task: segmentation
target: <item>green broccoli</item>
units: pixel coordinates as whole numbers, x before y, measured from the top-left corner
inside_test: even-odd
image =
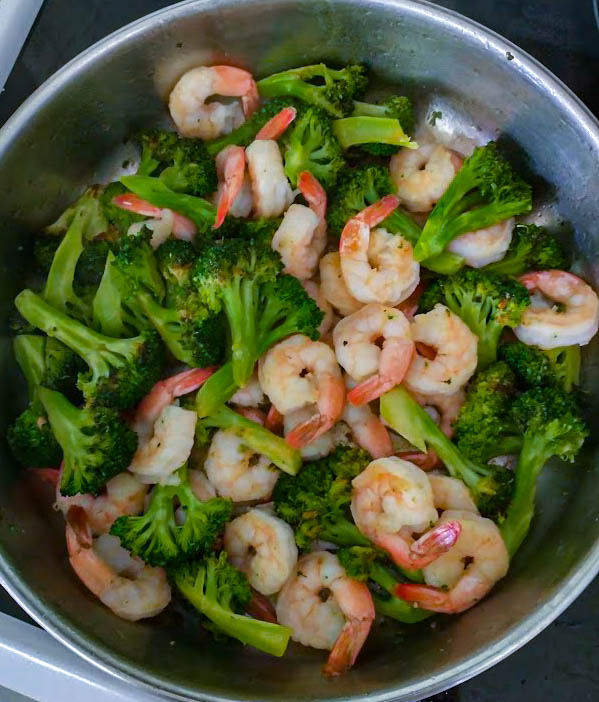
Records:
[[[384,118],[392,118],[398,120],[405,135],[411,135],[414,129],[414,117],[412,104],[410,98],[403,96],[391,96],[386,98],[382,102],[375,104],[355,101],[352,116],[357,117],[363,116]],[[389,144],[377,143],[367,143],[361,145],[361,149],[366,152],[376,156],[389,156],[397,152],[400,147]]]
[[[460,479],[468,486],[473,498],[482,514],[500,522],[512,497],[514,477],[511,471],[500,466],[480,465],[463,455],[436,424],[427,413],[411,396],[406,389],[401,386],[382,396],[380,403],[381,416],[391,428],[405,438],[420,451],[433,450],[441,460],[452,477]]]
[[[340,549],[337,553],[340,562],[350,577],[357,580],[365,582],[372,581],[376,586],[373,590],[372,595],[376,610],[379,615],[386,616],[404,623],[416,623],[433,616],[433,612],[421,609],[397,597],[395,591],[400,583],[393,574],[384,554],[369,546],[353,546]],[[418,581],[422,582],[421,576]]]
[[[159,129],[148,129],[138,134],[137,138],[142,148],[141,159],[137,174],[146,176],[157,175],[172,190],[198,196],[205,196],[217,191],[217,179],[215,163],[202,140],[180,137],[177,133]]]
[[[135,406],[160,377],[164,359],[164,350],[158,336],[153,331],[145,331],[133,338],[115,339],[96,332],[51,306],[38,295],[29,290],[24,290],[17,297],[14,304],[25,319],[52,337],[62,342],[83,359],[90,370],[78,375],[78,386],[89,404],[104,405],[124,410]]]
[[[45,370],[40,384],[53,390],[60,392],[77,405],[82,395],[76,386],[79,373],[84,372],[86,368],[84,361],[73,351],[56,339],[47,336],[45,340],[45,350],[44,354]]]
[[[292,334],[303,334],[316,341],[319,335],[318,329],[323,317],[323,313],[298,280],[291,276],[279,274],[277,279],[260,286],[252,284],[254,279],[245,278],[240,284],[240,289],[250,291],[255,297],[251,302],[244,292],[244,314],[253,314],[253,319],[243,319],[242,323],[233,338],[238,338],[240,343],[246,346],[241,350],[249,355],[242,357],[250,372],[259,358],[272,346]],[[198,392],[196,410],[201,418],[212,415],[220,405],[229,400],[239,386],[246,384],[235,377],[235,361],[231,360],[222,365],[220,369],[210,377]],[[229,240],[234,242],[229,248],[233,261],[241,260],[242,251],[256,252],[258,258],[263,247],[250,243],[245,247],[238,248],[237,240]],[[266,261],[273,261],[273,271],[280,265],[275,259],[270,248],[266,247]],[[201,286],[204,279],[204,272],[196,281]],[[248,342],[243,334],[251,334],[255,335]],[[235,297],[231,296],[233,303],[239,297],[239,293],[235,291]],[[234,305],[231,305],[234,313],[238,313]],[[234,325],[236,317],[232,315]],[[239,251],[239,260],[236,256]]]
[[[115,337],[125,337],[142,330],[148,326],[145,319],[140,319],[127,305],[124,284],[118,271],[113,264],[115,257],[111,251],[106,260],[104,273],[92,302],[92,320],[94,328],[106,336]]]
[[[231,518],[233,506],[231,499],[215,498],[202,502],[195,495],[189,483],[186,468],[178,470],[180,482],[176,485],[155,485],[149,503],[144,514],[139,516],[121,516],[113,523],[110,533],[119,538],[122,546],[152,566],[170,566],[210,551],[227,523]],[[182,506],[185,511],[185,522],[181,525],[177,524],[175,518],[176,503]]]
[[[497,347],[504,327],[515,327],[520,324],[523,312],[530,303],[530,296],[527,288],[515,279],[500,276],[473,269],[465,269],[452,276],[439,278],[426,288],[419,301],[419,311],[428,312],[438,303],[443,304],[460,317],[478,338],[478,368],[483,369],[497,358]]]
[[[518,224],[514,228],[510,245],[505,255],[501,260],[487,265],[484,270],[498,274],[517,276],[528,271],[556,269],[566,270],[569,266],[569,258],[565,249],[559,241],[544,228],[531,224]]]
[[[211,555],[201,560],[185,564],[175,569],[172,573],[173,581],[180,592],[210,623],[209,628],[216,634],[225,634],[255,648],[275,656],[281,656],[285,653],[292,630],[277,624],[250,618],[241,613],[251,600],[251,591],[245,576],[228,562],[226,553],[222,552],[218,555]]]
[[[563,388],[566,392],[570,392],[574,386],[579,386],[580,376],[581,355],[580,346],[560,347],[548,350],[544,350],[518,342],[513,342],[500,345],[498,351],[499,357],[505,361],[526,388],[542,386],[555,386]]]
[[[530,186],[523,181],[500,155],[495,142],[490,142],[485,146],[476,148],[471,156],[467,158],[447,189],[437,203],[428,217],[414,251],[415,259],[422,262],[441,253],[452,240],[463,233],[489,227],[499,222],[531,210],[532,206],[532,192]]]
[[[330,234],[338,237],[349,220],[369,205],[373,204],[383,197],[394,192],[388,169],[380,166],[370,166],[348,170],[341,178],[329,204],[327,218]],[[417,223],[408,215],[398,208],[380,225],[395,234],[400,234],[413,245],[419,240],[421,230]],[[463,258],[450,252],[444,252],[424,264],[432,271],[447,274],[454,273],[463,266]]]
[[[370,152],[377,151],[376,147],[390,147],[397,150],[399,147],[418,148],[418,144],[412,141],[409,136],[405,133],[399,120],[388,117],[362,116],[351,116],[334,121],[332,126],[334,135],[345,150],[358,145],[367,146]],[[383,151],[386,149],[378,149]]]
[[[41,336],[21,335],[15,338],[13,342],[14,355],[27,383],[29,405],[16,419],[7,431],[7,441],[15,457],[23,466],[35,468],[57,466],[62,458],[62,451],[54,436],[39,396],[40,385],[46,373],[46,338]]]
[[[467,389],[466,398],[459,411],[458,417],[454,425],[454,440],[460,452],[469,459],[483,463],[493,457],[507,454],[518,453],[522,443],[521,433],[511,417],[511,405],[515,398],[517,390],[516,376],[505,362],[498,361],[477,373]]]
[[[327,191],[334,186],[342,169],[346,166],[341,147],[331,129],[331,124],[328,116],[318,108],[310,107],[303,112],[296,120],[285,136],[285,147],[284,152],[285,172],[293,187],[297,187],[298,176],[303,171],[310,171]]]
[[[109,223],[107,221],[102,201],[103,186],[92,185],[71,205],[64,211],[56,221],[44,229],[44,235],[51,237],[62,237],[70,227],[76,214],[80,216],[85,213],[86,224],[85,233],[86,242],[92,240],[99,235],[107,232]]]
[[[114,204],[113,199],[120,195],[126,194],[128,190],[121,182],[115,181],[105,186],[99,197],[104,217],[108,224],[107,235],[110,241],[117,241],[123,235],[127,234],[130,226],[146,219],[148,217],[121,208]]]
[[[80,493],[90,493],[96,495],[107,481],[128,467],[137,447],[137,436],[127,425],[122,422],[117,411],[106,407],[78,408],[73,405],[60,393],[40,386],[38,391],[40,400],[43,405],[53,432],[64,454],[60,489],[62,494],[70,496]]]
[[[325,111],[334,117],[340,118],[350,114],[354,107],[353,100],[361,96],[365,90],[367,85],[366,69],[361,65],[350,65],[340,70],[334,70],[321,63],[284,71],[269,76],[257,82],[261,96],[267,98],[273,98],[291,96]]]
[[[573,397],[555,387],[546,386],[532,389],[522,394],[514,404],[512,410],[514,418],[523,433],[523,442],[516,469],[514,495],[507,511],[505,520],[501,526],[501,531],[510,556],[516,552],[528,532],[534,513],[534,504],[537,479],[548,460],[553,456],[557,456],[566,461],[573,462],[589,432]]]

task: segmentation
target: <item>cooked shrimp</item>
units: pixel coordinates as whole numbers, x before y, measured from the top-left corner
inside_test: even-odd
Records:
[[[314,460],[329,455],[337,446],[350,444],[349,435],[350,431],[348,425],[343,422],[337,422],[334,426],[311,442],[303,446],[299,447],[300,454],[304,460]],[[313,409],[310,405],[285,414],[283,421],[284,433],[286,437],[297,427],[310,420],[313,415]]]
[[[230,66],[219,65],[210,67],[202,66],[187,71],[178,81],[169,96],[169,107],[171,116],[182,136],[207,140],[229,133],[242,124],[259,106],[259,96],[256,84],[250,72]],[[208,98],[216,95],[227,97],[239,97],[241,102],[233,102],[226,104],[215,101],[207,103]]]
[[[218,187],[216,195],[217,205],[217,211],[213,228],[217,230],[222,224],[227,214],[237,217],[248,217],[253,206],[250,180],[246,172],[246,164],[245,151],[242,147],[235,145],[229,145],[217,154],[215,161],[218,178]]]
[[[462,257],[468,265],[474,268],[480,268],[488,264],[501,260],[504,256],[511,242],[515,220],[511,218],[487,228],[465,233],[453,239],[447,247],[448,250]]]
[[[216,368],[208,368],[202,369],[198,368],[182,372],[157,382],[149,393],[141,400],[134,413],[131,423],[132,428],[137,434],[141,444],[151,438],[155,423],[159,417],[164,408],[171,404],[176,398],[190,393],[199,388],[210,376]]]
[[[462,157],[444,146],[430,143],[421,143],[418,149],[402,149],[391,158],[390,165],[391,176],[397,188],[397,194],[401,202],[410,212],[428,212],[444,193],[463,163]]]
[[[219,430],[213,436],[204,465],[204,469],[209,480],[219,496],[231,498],[235,502],[255,500],[267,500],[270,496],[280,473],[267,457],[257,453],[245,445],[240,437],[230,430]]]
[[[461,533],[456,543],[450,550],[424,569],[425,585],[398,585],[396,593],[398,597],[413,602],[426,609],[449,614],[462,612],[471,607],[484,597],[498,580],[506,575],[509,564],[509,556],[500,532],[494,522],[469,511],[451,510],[443,513],[438,524],[447,524],[455,521],[461,525]]]
[[[188,241],[192,241],[198,231],[195,223],[190,219],[167,208],[159,208],[131,193],[127,193],[113,197],[112,203],[122,209],[153,218],[153,220],[134,224],[128,233],[137,234],[145,226],[152,230],[151,246],[155,249],[169,237],[171,233],[176,238]]]
[[[137,515],[143,513],[145,497],[148,491],[148,486],[144,484],[135,476],[128,472],[120,473],[107,482],[105,488],[105,494],[94,496],[90,494],[80,494],[73,496],[63,496],[60,491],[60,472],[56,470],[56,500],[54,504],[54,508],[61,511],[65,517],[71,507],[76,505],[85,509],[89,525],[93,534],[97,535],[108,533],[114,521],[120,516]]]
[[[468,488],[464,482],[460,480],[446,475],[434,474],[428,473],[429,480],[433,493],[433,497],[435,508],[442,511],[447,510],[459,510],[471,512],[478,514],[478,509],[475,504]]]
[[[256,135],[255,140],[276,140],[281,137],[288,127],[293,121],[297,114],[297,110],[293,107],[289,106],[284,108],[267,122],[263,126]]]
[[[411,321],[417,312],[419,305],[419,301],[426,287],[422,280],[420,281],[410,296],[396,307]]]
[[[346,285],[341,268],[341,261],[339,252],[331,252],[322,257],[320,261],[320,272],[321,288],[324,296],[331,305],[338,310],[341,315],[346,316],[350,315],[359,310],[364,304],[352,297]]]
[[[405,384],[410,391],[430,395],[452,395],[465,385],[475,371],[477,363],[477,338],[460,318],[443,305],[437,304],[429,313],[415,315],[411,327],[411,331],[416,350],[404,379]],[[425,356],[418,344],[424,344],[433,354],[433,358],[428,351]]]
[[[431,563],[454,544],[459,534],[459,524],[448,522],[434,528],[415,541],[412,536],[426,531],[437,519],[437,512],[434,506],[432,489],[427,475],[418,467],[397,457],[375,459],[352,482],[352,492],[351,511],[356,525],[364,535],[389,553],[396,564],[408,568],[420,568]]]
[[[224,546],[233,565],[245,573],[251,586],[263,595],[271,595],[279,591],[289,577],[297,561],[298,553],[293,531],[287,523],[261,509],[252,509],[227,524],[224,536]]]
[[[292,638],[304,645],[332,651],[323,672],[330,675],[339,675],[351,667],[355,661],[369,633],[375,614],[371,593],[365,584],[349,578],[335,555],[324,551],[309,553],[300,559],[294,573],[284,585],[278,598],[276,607],[278,622],[292,630]]]
[[[93,540],[91,529],[84,508],[72,505],[67,516],[66,537],[69,559],[74,571],[85,586],[119,617],[131,621],[157,616],[169,603],[171,598],[171,591],[168,584],[165,571],[161,568],[150,567],[121,547],[117,537],[104,534]]]
[[[360,405],[370,402],[400,384],[411,362],[414,351],[414,344],[411,338],[410,324],[400,310],[372,302],[351,315],[340,320],[334,328],[333,337],[336,356],[339,363],[358,384],[348,393],[347,398],[351,404]]]
[[[385,228],[372,229],[396,209],[398,202],[397,197],[387,196],[378,202],[368,207],[347,222],[341,235],[339,248],[341,269],[345,283],[350,294],[356,299],[364,303],[374,302],[394,306],[410,296],[418,284],[420,267],[414,258],[411,244],[399,235],[391,234]]]
[[[302,280],[302,285],[308,294],[317,304],[324,315],[323,319],[318,329],[319,333],[321,337],[325,336],[330,330],[334,322],[335,317],[333,309],[327,300],[320,286],[315,282],[311,280]]]
[[[261,386],[276,409],[284,415],[289,412],[309,405],[315,407],[309,419],[295,427],[286,438],[290,445],[298,448],[312,442],[331,428],[337,421],[342,413],[345,402],[345,386],[333,350],[324,343],[311,341],[308,337],[297,334],[288,338],[271,348],[261,360],[259,366],[259,377]]]
[[[277,217],[285,211],[293,201],[293,193],[284,171],[283,161],[277,142],[273,140],[255,140],[246,149],[246,153],[252,192],[254,211],[256,215],[266,217]]]
[[[357,406],[347,403],[342,414],[341,418],[349,427],[356,443],[362,448],[370,453],[373,458],[379,458],[393,455],[393,446],[389,432],[378,416],[374,413],[368,404]],[[357,384],[346,374],[345,381],[347,389],[351,391]]]
[[[261,405],[265,402],[265,396],[259,381],[257,372],[255,372],[244,386],[237,390],[230,400],[231,403],[241,407],[257,407]]]
[[[519,280],[531,291],[531,305],[523,312],[522,323],[514,331],[519,340],[526,344],[548,349],[571,345],[586,345],[597,332],[599,325],[599,300],[594,290],[580,278],[570,273],[559,270],[526,273]]]
[[[312,277],[317,270],[320,257],[326,245],[326,193],[314,176],[308,172],[302,172],[298,179],[298,188],[309,204],[309,208],[299,204],[292,204],[286,212],[281,223],[272,240],[272,248],[279,253],[285,267],[284,272],[291,274],[301,280],[306,280]]]

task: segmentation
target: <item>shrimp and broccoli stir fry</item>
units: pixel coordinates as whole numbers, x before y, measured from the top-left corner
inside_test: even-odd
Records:
[[[55,487],[56,507],[65,515],[67,556],[80,581],[115,615],[131,620],[157,616],[176,597],[186,600],[212,631],[275,656],[283,656],[290,640],[329,652],[324,674],[340,675],[355,663],[377,616],[415,625],[436,613],[458,614],[478,603],[504,575],[534,521],[536,480],[551,457],[574,462],[588,432],[577,401],[582,349],[599,330],[599,300],[594,290],[568,268],[567,252],[548,230],[523,219],[533,209],[532,190],[491,141],[464,153],[435,142],[432,129],[418,131],[409,98],[395,94],[378,103],[366,102],[367,72],[360,64],[336,70],[319,64],[283,71],[257,81],[248,71],[228,66],[199,66],[183,74],[170,94],[169,108],[176,130],[148,129],[138,134],[139,166],[115,182],[91,187],[34,241],[36,282],[16,297],[14,353],[27,384],[28,404],[9,428],[8,441],[18,462]]]

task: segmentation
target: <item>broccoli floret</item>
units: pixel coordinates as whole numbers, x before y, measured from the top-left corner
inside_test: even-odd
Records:
[[[152,566],[170,566],[210,551],[232,514],[233,505],[231,499],[215,498],[202,502],[195,496],[188,480],[186,467],[177,471],[180,481],[178,485],[156,485],[153,489],[150,501],[144,514],[139,516],[121,516],[113,523],[110,533],[120,539],[122,546]],[[185,522],[181,525],[177,524],[175,518],[176,503],[181,505],[185,511]]]
[[[523,312],[530,303],[530,294],[523,284],[514,279],[500,276],[473,269],[465,269],[452,276],[438,278],[424,291],[419,302],[419,311],[428,312],[438,303],[443,304],[460,317],[478,338],[478,368],[482,369],[496,360],[498,343],[504,327],[515,327],[520,324]]]
[[[137,436],[127,425],[122,422],[117,411],[108,407],[78,408],[73,405],[60,393],[46,388],[40,387],[38,392],[53,432],[62,449],[64,456],[60,489],[62,494],[71,496],[80,493],[90,493],[96,495],[107,481],[128,467],[137,447]]]
[[[400,582],[394,575],[384,554],[372,547],[366,546],[353,546],[346,548],[341,548],[337,553],[340,562],[350,578],[365,582],[370,581],[379,587],[373,589],[373,599],[377,613],[405,623],[416,623],[433,616],[433,612],[418,608],[395,595],[395,591]],[[418,582],[423,582],[421,577]]]
[[[412,104],[410,99],[405,96],[391,96],[376,104],[354,101],[354,107],[353,116],[364,116],[393,118],[399,121],[405,135],[412,135],[414,128],[414,117]],[[373,143],[361,145],[362,150],[377,156],[389,156],[397,152],[399,147],[387,144]]]
[[[41,336],[21,335],[14,338],[13,347],[16,360],[24,375],[27,385],[29,404],[25,411],[18,416],[7,432],[7,441],[15,457],[23,466],[36,468],[55,466],[59,464],[62,456],[62,451],[54,436],[39,396],[39,388],[46,372],[46,360],[45,356],[46,338]]]
[[[138,317],[126,303],[125,287],[121,276],[113,263],[115,259],[114,253],[110,252],[107,257],[103,276],[92,302],[92,319],[94,328],[106,336],[119,338],[129,336],[148,327],[147,320]]]
[[[500,155],[495,142],[489,142],[486,146],[476,148],[471,156],[467,158],[447,189],[437,203],[428,217],[414,251],[415,259],[423,262],[441,253],[454,238],[464,233],[489,227],[510,217],[530,211],[532,207],[532,190]]]
[[[340,70],[334,70],[321,63],[280,72],[269,76],[257,82],[260,93],[263,97],[270,98],[289,96],[294,97],[325,111],[334,117],[340,118],[350,114],[354,108],[353,100],[361,96],[365,90],[368,82],[364,65],[350,65]]]
[[[73,351],[56,339],[47,336],[45,340],[45,370],[41,384],[53,390],[60,392],[77,405],[81,398],[81,394],[76,385],[79,373],[84,372],[86,368],[84,361]]]
[[[386,195],[393,194],[394,190],[388,169],[380,166],[370,166],[346,171],[338,183],[328,208],[327,219],[330,234],[338,237],[349,220],[369,205],[373,204]],[[392,233],[401,235],[413,245],[418,241],[421,231],[417,223],[408,215],[398,208],[380,225]],[[463,258],[450,252],[444,252],[423,264],[430,269],[438,273],[449,274],[454,273],[463,266]]]
[[[170,237],[156,249],[155,254],[158,268],[165,282],[167,304],[174,307],[181,298],[185,299],[193,288],[191,277],[192,268],[197,258],[198,252],[197,248],[190,242]]]
[[[516,552],[528,532],[534,513],[534,504],[537,478],[550,457],[556,456],[566,461],[573,462],[589,432],[581,416],[576,403],[572,396],[554,387],[541,387],[531,389],[520,396],[513,406],[513,415],[523,434],[523,443],[516,469],[514,496],[507,511],[505,520],[501,526],[501,531],[510,556]]]
[[[241,219],[229,218],[231,221],[231,231],[237,226],[236,236],[270,246],[274,235],[281,224],[282,218],[267,218],[262,217],[255,219]]]
[[[329,117],[322,110],[312,107],[305,110],[303,114],[297,118],[286,136],[284,156],[285,166],[285,172],[293,187],[297,187],[298,176],[303,171],[308,171],[312,173],[324,188],[328,190],[334,186],[341,170],[346,166],[341,147],[332,131]]]
[[[115,339],[96,332],[51,306],[30,290],[24,290],[16,297],[15,304],[23,317],[50,336],[59,340],[80,356],[90,369],[78,376],[78,386],[89,404],[104,405],[124,410],[135,406],[160,377],[164,360],[164,350],[159,338],[153,331],[145,331],[133,338]]]
[[[482,514],[497,521],[502,520],[513,493],[514,476],[510,470],[499,466],[481,465],[464,456],[435,423],[427,413],[411,396],[405,388],[398,387],[382,397],[380,403],[381,415],[391,428],[405,438],[420,451],[433,450],[441,460],[452,477],[460,479],[468,486],[473,498]]]
[[[46,227],[44,231],[45,235],[60,237],[64,235],[70,227],[76,214],[85,213],[86,222],[85,235],[86,241],[90,241],[99,235],[106,232],[109,224],[106,218],[102,201],[102,196],[103,190],[102,186],[94,185],[88,188],[72,205],[68,207],[54,223]]]
[[[247,368],[252,369],[259,358],[273,345],[293,334],[302,334],[314,340],[319,338],[318,328],[324,315],[319,307],[305,291],[298,279],[287,275],[279,275],[277,279],[260,286],[253,286],[249,280],[246,285],[257,298],[253,301],[249,301],[249,295],[244,294],[243,300],[252,304],[256,303],[251,320],[244,319],[239,334],[240,343],[244,343],[244,334],[252,333],[251,341],[246,343],[245,352],[251,350],[252,355],[247,357]],[[212,415],[218,407],[229,399],[237,389],[248,381],[238,382],[234,370],[234,361],[228,361],[206,381],[198,393],[196,410],[201,418]],[[271,259],[271,251],[268,247],[268,255]],[[250,249],[256,245],[249,244]]]
[[[294,527],[296,542],[301,549],[307,549],[314,540],[322,539],[341,546],[370,545],[368,541],[348,518],[348,506],[351,500],[351,480],[359,474],[371,461],[369,454],[358,448],[342,446],[324,458],[306,463],[296,476],[281,475],[274,488],[273,497],[276,515]]]
[[[387,155],[383,152],[393,149],[397,150],[399,147],[418,148],[417,142],[413,142],[403,129],[399,120],[391,117],[359,116],[353,116],[333,121],[333,132],[341,145],[346,150],[354,146],[366,146],[370,153],[378,151],[382,153],[376,155]]]
[[[172,190],[199,196],[205,196],[217,191],[217,177],[214,161],[202,140],[180,137],[177,133],[159,129],[149,129],[141,132],[137,137],[142,149],[141,160],[137,174],[146,176],[157,175]]]
[[[522,442],[521,433],[513,421],[510,412],[511,405],[516,396],[517,386],[516,376],[505,362],[498,361],[476,375],[468,388],[465,400],[460,409],[458,417],[454,425],[454,440],[460,452],[468,458],[483,463],[496,456],[519,452]]]
[[[486,265],[484,269],[493,273],[516,276],[528,271],[558,269],[566,270],[569,266],[569,258],[565,249],[559,241],[544,228],[531,224],[518,224],[514,228],[510,245],[502,260]]]
[[[97,238],[88,243],[84,248],[79,258],[75,271],[74,281],[76,288],[85,289],[96,288],[99,284],[102,278],[107,257],[112,248],[112,244],[107,240]]]
[[[240,126],[228,134],[209,141],[205,144],[209,154],[215,155],[229,145],[238,145],[244,147],[248,146],[254,139],[256,135],[264,125],[286,107],[295,107],[299,116],[304,106],[299,102],[291,98],[281,98],[269,101],[256,111]]]
[[[226,553],[222,552],[218,555],[212,555],[200,560],[177,567],[171,575],[180,593],[211,623],[207,626],[216,634],[225,634],[255,648],[275,656],[281,656],[285,653],[291,633],[290,629],[277,624],[251,618],[241,614],[251,600],[251,591],[245,576],[228,562]]]
[[[549,350],[544,350],[518,342],[501,344],[498,351],[499,357],[504,360],[517,376],[519,381],[527,388],[542,386],[557,386],[569,392],[579,384],[581,357],[579,346],[561,347]]]
[[[43,233],[35,237],[33,248],[33,256],[36,264],[43,275],[47,275],[49,271],[57,249],[61,242],[63,236],[50,236]]]

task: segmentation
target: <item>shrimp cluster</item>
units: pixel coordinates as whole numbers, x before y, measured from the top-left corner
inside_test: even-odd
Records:
[[[590,343],[599,329],[599,298],[589,283],[566,269],[564,247],[545,229],[517,221],[532,209],[531,191],[490,142],[465,155],[432,137],[416,143],[388,107],[381,122],[382,106],[356,102],[367,80],[361,66],[334,71],[319,63],[256,81],[248,70],[227,65],[197,66],[179,76],[167,102],[177,133],[154,129],[143,147],[138,174],[89,190],[48,230],[61,237],[41,296],[24,290],[15,303],[24,320],[44,333],[17,336],[14,353],[27,381],[31,405],[12,425],[8,439],[17,459],[53,487],[55,509],[64,515],[67,557],[81,584],[116,616],[133,621],[159,615],[170,603],[172,586],[220,633],[279,657],[290,641],[329,652],[323,673],[338,676],[355,664],[379,615],[410,623],[431,613],[459,614],[489,594],[506,572],[533,519],[536,477],[552,455],[573,461],[587,433],[576,403],[581,347]],[[95,239],[114,248],[90,274],[96,255],[80,259]],[[369,166],[355,166],[361,148],[369,153]],[[356,111],[346,121],[347,102],[332,97],[345,94]]]

